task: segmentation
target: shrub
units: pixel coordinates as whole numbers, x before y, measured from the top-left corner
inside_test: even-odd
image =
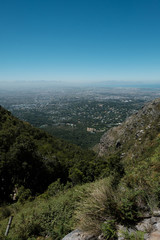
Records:
[[[125,187],[124,189],[119,188],[117,193],[117,197],[118,201],[117,200],[116,207],[114,213],[116,218],[120,221],[126,223],[133,222],[137,220],[140,215],[140,208],[138,205],[138,200],[140,196],[141,198],[141,191],[136,191],[136,190]]]
[[[97,235],[96,236],[101,233],[101,224],[105,222],[111,216],[114,211],[117,200],[116,197],[117,197],[111,186],[110,181],[111,183],[111,179],[107,179],[101,180],[95,184],[92,185],[93,189],[91,189],[91,184],[89,190],[88,188],[88,192],[86,198],[80,202],[78,207],[76,211],[76,218],[78,227],[84,231],[85,232],[90,234]]]
[[[0,219],[4,219],[9,217],[11,214],[11,209],[10,208],[6,206],[2,206],[0,210],[1,210],[0,213]]]
[[[56,179],[58,180],[49,185],[48,190],[48,195],[50,196],[54,196],[55,195],[64,189],[64,185],[62,183],[61,185],[60,179]]]
[[[114,230],[115,228],[113,223],[116,221],[125,224],[133,223],[137,221],[139,217],[141,212],[140,213],[141,207],[140,209],[139,203],[141,195],[141,191],[136,190],[128,188],[125,186],[118,186],[116,189],[112,187],[112,177],[104,179],[94,184],[90,184],[90,188],[85,198],[80,202],[76,212],[77,227],[81,229],[85,232],[92,235],[98,236],[101,232],[106,231],[106,236],[109,240],[109,236],[113,234],[114,238]],[[92,190],[91,188],[92,185]]]
[[[108,220],[104,222],[101,226],[101,230],[103,234],[103,236],[104,236],[106,240],[110,240],[113,239],[111,240],[117,239],[116,229],[116,225],[114,220]]]
[[[25,201],[29,199],[32,200],[32,194],[30,189],[25,189],[22,185],[18,190],[18,200],[20,203],[24,203]]]
[[[20,220],[18,224],[17,224],[15,228],[15,232],[16,232],[20,240],[24,240],[37,236],[39,236],[40,233],[43,232],[43,229],[40,223],[40,220],[38,215],[34,210],[31,215],[28,217],[27,215],[25,218],[24,214],[21,214]]]
[[[122,234],[125,240],[144,240],[144,232],[140,231],[133,232],[125,231],[123,232],[122,233]]]

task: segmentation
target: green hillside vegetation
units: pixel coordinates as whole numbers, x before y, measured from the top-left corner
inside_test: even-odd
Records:
[[[9,215],[14,215],[12,226],[7,239],[20,240],[30,239],[35,240],[45,239],[46,235],[51,240],[60,240],[68,233],[76,228],[81,229],[88,234],[92,234],[97,236],[103,232],[104,240],[117,239],[117,225],[122,224],[127,227],[140,221],[146,213],[152,214],[153,210],[160,207],[160,127],[160,99],[142,109],[138,114],[134,115],[121,126],[107,133],[107,140],[110,136],[111,141],[106,144],[111,144],[110,148],[106,148],[103,156],[101,147],[101,158],[92,152],[84,151],[77,147],[53,138],[49,135],[28,125],[12,117],[11,114],[2,109],[1,119],[5,119],[2,124],[4,130],[8,131],[10,127],[17,129],[17,125],[21,124],[20,134],[11,140],[9,136],[15,135],[15,131],[10,131],[14,134],[8,135],[8,140],[3,142],[1,168],[1,184],[8,180],[11,185],[10,190],[7,195],[5,190],[1,188],[3,198],[9,199],[9,193],[14,190],[15,184],[19,189],[19,195],[16,203],[8,205],[1,206],[0,217],[0,238],[4,239],[4,234]],[[28,170],[30,178],[34,177],[38,184],[38,173],[43,175],[40,184],[31,186],[21,175],[26,157],[26,152],[19,160],[15,160],[19,153],[19,148],[24,150],[23,142],[18,142],[21,134],[27,135],[32,144],[24,145],[27,146],[28,159],[33,159],[33,173]],[[7,166],[12,166],[13,172],[12,179],[3,181],[6,172],[5,164],[12,164],[13,158],[19,168],[19,172],[14,170],[13,164]],[[126,239],[134,239],[142,240],[144,233],[138,232],[129,236],[129,232],[125,232]],[[136,136],[141,130],[143,130],[143,134],[136,139]],[[105,136],[100,143],[105,147]],[[37,163],[39,169],[44,170],[36,173]],[[10,147],[6,147],[10,139]],[[14,119],[18,124],[12,124]],[[13,145],[18,150],[13,151]],[[36,192],[42,194],[35,196]],[[27,173],[23,171],[23,177]]]
[[[66,190],[58,184],[62,191],[56,190],[52,185],[52,191],[51,188],[43,194],[38,197],[33,201],[27,201],[23,204],[19,201],[16,203],[9,206],[2,206],[0,210],[0,239],[4,239],[4,234],[7,224],[9,215],[13,215],[14,217],[12,222],[12,226],[9,233],[8,237],[6,239],[16,240],[35,239],[39,236],[42,237],[38,239],[46,239],[45,236],[49,236],[48,240],[49,239],[60,239],[66,234],[72,230],[74,223],[73,217],[72,217],[77,204],[80,200],[80,196],[85,195],[87,185],[85,186],[77,186],[72,189]]]
[[[27,123],[19,120],[12,116],[11,113],[0,107],[0,177],[1,175],[0,182],[0,202],[12,200],[10,197],[15,188],[23,187],[30,190],[32,195],[36,195],[38,193],[43,193],[47,188],[49,184],[55,181],[59,178],[61,183],[73,186],[81,183],[93,181],[101,175],[102,169],[107,168],[107,164],[105,158],[98,158],[96,154],[92,151],[85,151],[75,145],[66,142],[58,139],[40,130],[33,127]]]

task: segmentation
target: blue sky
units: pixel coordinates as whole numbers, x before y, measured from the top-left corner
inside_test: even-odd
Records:
[[[21,81],[32,80],[41,80],[73,82],[123,81],[135,81],[160,82],[160,0],[0,0],[0,81],[17,80]]]

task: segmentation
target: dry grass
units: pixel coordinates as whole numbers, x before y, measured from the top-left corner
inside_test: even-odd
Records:
[[[114,205],[116,201],[117,201],[116,196],[112,188],[110,183],[110,179],[104,179],[99,181],[94,184],[92,190],[91,187],[88,191],[88,196],[80,202],[76,212],[77,227],[82,230],[88,234],[97,235],[101,232],[101,224],[107,220],[107,219],[111,219],[112,213],[112,209],[114,209]]]

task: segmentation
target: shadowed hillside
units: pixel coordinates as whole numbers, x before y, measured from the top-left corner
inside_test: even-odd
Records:
[[[62,183],[73,185],[80,183],[92,181],[96,179],[100,175],[102,167],[104,167],[105,162],[101,159],[97,160],[97,156],[91,151],[85,151],[75,145],[66,142],[58,139],[40,130],[33,127],[29,124],[18,119],[11,115],[12,114],[0,106],[0,184],[0,201],[11,200],[11,195],[16,187],[17,188],[22,186],[26,189],[30,189],[32,195],[43,192],[49,184],[55,181],[59,178]]]

